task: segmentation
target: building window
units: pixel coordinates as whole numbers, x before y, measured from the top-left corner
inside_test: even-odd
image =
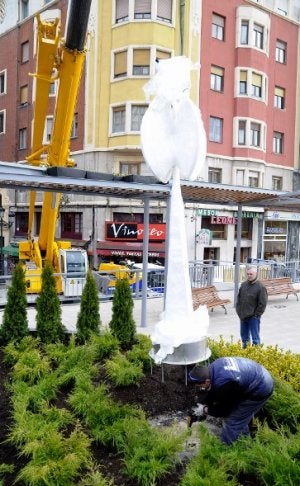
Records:
[[[223,139],[223,120],[222,118],[214,117],[210,117],[209,134],[209,140],[215,142],[222,143]]]
[[[46,119],[44,137],[44,142],[45,144],[49,144],[51,140],[53,125],[53,116],[47,116]]]
[[[73,119],[72,127],[71,131],[71,135],[70,138],[72,139],[77,138],[78,134],[78,113],[75,113]]]
[[[259,173],[254,171],[249,171],[248,183],[249,187],[255,188],[259,187]]]
[[[49,90],[49,96],[55,96],[56,94],[56,82],[52,82],[54,83],[50,83]]]
[[[20,7],[20,14],[21,20],[25,19],[29,14],[29,0],[21,0]]]
[[[172,0],[162,0],[157,2],[157,19],[163,21],[170,23],[172,22]]]
[[[143,213],[133,213],[117,212],[113,212],[113,221],[116,222],[122,223],[123,222],[130,222],[143,223],[144,221],[144,217]],[[150,216],[149,218],[149,223],[150,221]]]
[[[15,236],[26,236],[27,238],[28,230],[28,212],[16,212],[15,217]]]
[[[131,131],[140,131],[140,130],[142,119],[148,107],[147,105],[132,105],[131,108]]]
[[[126,50],[124,51],[116,52],[114,55],[114,78],[122,77],[127,75],[127,52]]]
[[[245,183],[245,171],[240,169],[237,169],[236,172],[236,185],[241,186],[243,186]]]
[[[238,145],[245,145],[246,143],[246,121],[244,120],[239,120],[238,125]]]
[[[221,183],[222,181],[222,169],[218,168],[214,168],[210,167],[209,169],[208,167],[208,182],[213,183]]]
[[[224,68],[212,65],[211,68],[211,90],[222,92],[224,88]]]
[[[263,26],[254,23],[253,28],[253,36],[254,34],[253,43],[254,47],[258,48],[259,49],[263,49],[263,36],[264,30]]]
[[[276,43],[275,60],[280,63],[285,64],[286,62],[287,46],[286,42],[285,42],[278,40],[277,39]]]
[[[252,238],[253,219],[251,218],[242,218],[241,223],[241,238],[251,240]],[[236,240],[237,236],[237,225],[235,225],[235,232],[234,237]]]
[[[223,41],[225,37],[224,32],[225,34],[225,18],[222,16],[213,13],[212,20],[212,37]]]
[[[284,134],[280,132],[274,132],[273,135],[273,152],[276,154],[282,154],[283,152],[283,148]]]
[[[1,72],[0,73],[0,95],[6,93],[6,70],[5,70]]]
[[[23,105],[27,104],[28,102],[28,85],[27,85],[20,87],[20,104]]]
[[[164,51],[157,49],[156,52],[156,61],[167,59],[169,59],[171,57],[171,53],[169,52]]]
[[[262,76],[258,74],[253,72],[252,75],[252,96],[259,98],[263,97],[262,96]]]
[[[281,191],[283,186],[283,181],[282,177],[274,176],[272,176],[272,189],[275,190]]]
[[[5,132],[5,111],[3,110],[4,111],[0,111],[0,134],[6,133]]]
[[[19,130],[19,148],[20,150],[28,148],[27,147],[27,128],[23,128]]]
[[[247,45],[249,41],[249,22],[246,20],[242,20],[241,25],[241,32],[240,43],[243,45]]]
[[[227,238],[227,225],[225,224],[218,224],[214,223],[214,216],[210,217],[204,216],[202,216],[201,224],[201,228],[204,229],[209,229],[212,233],[212,239],[221,239],[223,240]]]
[[[126,114],[125,107],[123,104],[122,106],[114,107],[112,113],[112,133],[125,132],[125,120]]]
[[[151,0],[135,0],[134,5],[134,19],[150,19],[151,17]]]
[[[239,94],[244,95],[248,94],[247,93],[247,71],[240,71],[239,86]]]
[[[134,49],[133,52],[133,65],[132,74],[140,76],[140,75],[145,76],[146,74],[146,76],[150,74],[150,49]]]
[[[283,110],[285,107],[285,89],[280,87],[275,86],[274,97],[274,107]]]
[[[140,175],[141,163],[120,162],[120,174],[123,175]]]
[[[61,237],[64,238],[78,239],[82,239],[82,213],[69,212],[67,213],[61,212]]]
[[[250,125],[250,145],[256,147],[260,147],[261,143],[261,125],[258,123],[252,122]]]
[[[129,20],[129,0],[116,0],[116,13],[115,22],[118,23],[124,22]]]
[[[27,41],[21,44],[21,62],[24,63],[29,61],[29,42]]]

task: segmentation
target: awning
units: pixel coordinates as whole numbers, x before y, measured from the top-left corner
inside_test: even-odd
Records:
[[[10,244],[8,245],[3,247],[2,249],[2,253],[10,256],[15,257],[17,258],[19,255],[19,249],[18,245],[14,245]]]
[[[103,256],[129,257],[143,257],[143,242],[121,242],[107,241],[103,240],[98,242],[97,247],[97,254]],[[148,253],[148,257],[159,258],[165,257],[165,242],[159,243],[149,243]],[[88,254],[92,254],[91,250]]]

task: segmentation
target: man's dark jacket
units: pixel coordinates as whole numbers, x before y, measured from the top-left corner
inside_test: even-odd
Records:
[[[269,372],[263,366],[256,362],[247,358],[237,357],[224,357],[216,360],[208,365],[211,383],[211,387],[202,402],[207,405],[209,414],[218,417],[227,417],[243,400],[249,400],[258,401],[268,397],[272,394],[273,388],[273,380]]]
[[[261,317],[261,316],[265,311],[268,299],[267,291],[264,285],[257,279],[251,282],[247,280],[241,284],[238,294],[237,298],[236,311],[241,321],[253,316]]]

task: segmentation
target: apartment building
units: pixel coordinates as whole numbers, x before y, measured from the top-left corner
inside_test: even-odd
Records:
[[[299,2],[286,0],[233,0],[221,2],[217,0],[193,0],[182,2],[178,0],[93,0],[90,18],[86,64],[74,120],[71,143],[72,154],[79,168],[121,176],[135,177],[152,175],[143,158],[140,146],[140,123],[148,105],[143,88],[154,72],[157,60],[183,54],[202,67],[192,73],[191,99],[200,107],[207,135],[208,145],[206,164],[201,175],[203,181],[288,191],[299,187],[299,108],[297,102],[299,71]],[[31,126],[34,98],[32,79],[26,74],[35,70],[35,13],[60,16],[64,27],[68,5],[67,0],[52,1],[32,0],[9,2],[0,2],[0,132],[1,160],[22,162],[30,151]],[[143,207],[140,201],[76,198],[69,194],[63,200],[57,232],[58,237],[72,240],[75,246],[85,245],[94,259],[141,259],[142,244],[138,237],[132,239],[132,233],[143,226]],[[299,259],[299,236],[300,214],[285,212],[269,213],[255,207],[243,211],[241,253],[242,261],[249,257],[261,257]],[[186,205],[186,226],[190,259],[212,259],[231,261],[235,258],[236,220],[235,208],[199,205]],[[164,227],[166,215],[164,204],[150,201],[150,224],[163,236],[150,242],[149,259],[164,259]],[[11,238],[26,238],[28,211],[28,194],[10,191],[10,204],[17,210]],[[49,114],[45,129],[45,144],[50,139],[56,87],[54,82],[50,93]],[[118,238],[112,228],[132,224],[131,239]],[[7,47],[16,56],[6,56]],[[36,232],[39,223],[37,209]]]

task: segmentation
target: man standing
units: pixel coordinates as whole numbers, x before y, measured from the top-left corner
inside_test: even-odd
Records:
[[[256,345],[260,344],[260,322],[261,316],[265,311],[268,299],[267,291],[264,285],[257,279],[257,268],[252,266],[247,268],[246,272],[247,276],[247,280],[241,284],[237,297],[236,311],[240,319],[240,335],[244,349],[250,342],[250,337],[252,340],[252,344]]]
[[[202,367],[196,366],[190,371],[189,376],[191,380],[202,395],[200,402],[193,408],[189,418],[189,426],[195,421],[200,421],[205,419],[207,414],[217,417],[223,417],[221,441],[226,444],[230,444],[236,440],[242,435],[249,435],[249,425],[253,417],[262,407],[271,395],[273,391],[273,380],[270,374],[265,368],[255,361],[246,358],[238,357],[224,357],[216,360],[207,366]]]

